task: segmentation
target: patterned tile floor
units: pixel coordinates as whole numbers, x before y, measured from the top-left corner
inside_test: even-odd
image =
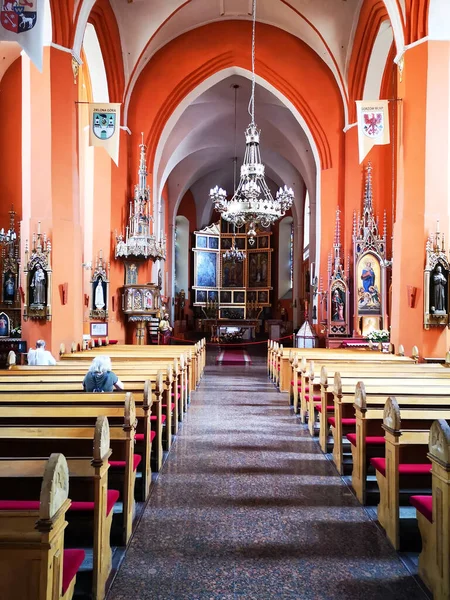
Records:
[[[426,598],[416,581],[402,564],[382,533],[360,505],[313,440],[290,412],[286,394],[279,394],[266,377],[265,363],[261,360],[248,367],[208,366],[198,391],[194,393],[188,414],[162,472],[154,486],[149,502],[107,600],[193,599],[286,599],[417,600]]]

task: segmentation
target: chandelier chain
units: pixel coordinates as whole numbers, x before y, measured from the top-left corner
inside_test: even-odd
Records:
[[[252,48],[251,52],[252,66],[252,83],[251,96],[249,104],[249,114],[251,118],[251,124],[255,126],[255,88],[256,84],[255,65],[256,36],[256,0],[252,0]]]

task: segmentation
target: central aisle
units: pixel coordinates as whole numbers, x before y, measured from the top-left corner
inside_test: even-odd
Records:
[[[150,500],[109,596],[109,600],[181,599],[344,599],[354,600],[421,599],[426,597],[399,560],[382,533],[370,519],[304,428],[300,426],[288,407],[287,395],[278,393],[267,379],[265,363],[259,362],[249,367],[207,367],[199,389],[193,396],[188,414],[162,472],[154,486]]]

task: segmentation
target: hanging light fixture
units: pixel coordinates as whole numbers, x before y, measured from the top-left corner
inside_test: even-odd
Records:
[[[234,147],[233,170],[233,189],[236,189],[237,169],[237,94],[237,90],[239,89],[239,85],[235,84],[233,85],[234,93]],[[230,262],[243,262],[246,257],[246,253],[236,247],[235,225],[233,222],[233,235],[231,248],[227,250],[223,254],[224,260]]]
[[[225,190],[217,186],[210,190],[210,198],[213,202],[216,210],[221,214],[222,218],[232,223],[239,228],[248,223],[249,244],[253,246],[257,225],[266,228],[285,215],[286,211],[291,208],[294,198],[294,192],[285,185],[279,189],[274,200],[265,180],[265,167],[261,160],[259,144],[260,140],[260,132],[255,122],[255,87],[256,83],[255,70],[256,1],[253,0],[252,7],[252,88],[249,109],[251,121],[245,132],[246,146],[244,161],[241,167],[241,175],[239,184],[231,200],[227,200],[227,194]]]

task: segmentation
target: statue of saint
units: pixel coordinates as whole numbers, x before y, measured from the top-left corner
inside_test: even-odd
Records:
[[[15,292],[15,284],[14,279],[11,273],[10,272],[5,275],[4,288],[4,301],[9,303],[10,302],[14,302]]]
[[[104,296],[102,281],[103,280],[99,279],[95,290],[95,297],[94,302],[96,309],[101,310],[105,307]]]
[[[160,337],[162,345],[167,345],[170,343],[170,339],[172,330],[169,320],[169,314],[165,313],[161,319],[159,323],[159,331],[162,337]]]
[[[435,270],[433,277],[433,300],[434,304],[431,308],[432,312],[436,313],[440,312],[446,314],[445,299],[445,289],[447,282],[447,280],[442,272],[442,268],[439,264]]]
[[[30,286],[32,289],[33,296],[33,300],[32,305],[45,305],[45,274],[41,266],[42,265],[38,265],[33,276],[32,281]]]

